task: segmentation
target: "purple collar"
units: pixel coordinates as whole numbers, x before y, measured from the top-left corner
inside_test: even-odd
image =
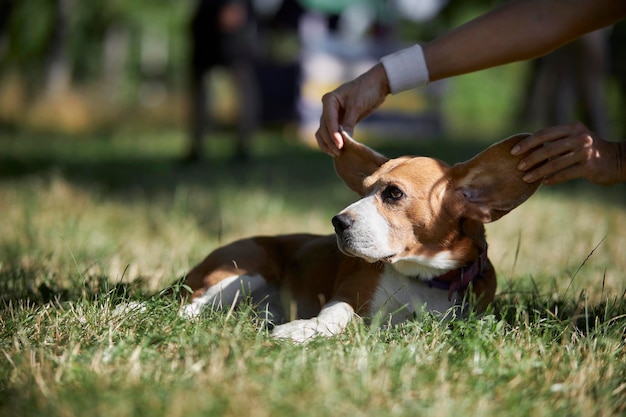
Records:
[[[448,290],[448,299],[451,300],[454,292],[460,292],[466,290],[475,279],[482,277],[485,266],[488,260],[487,250],[486,248],[475,262],[468,266],[459,268],[448,272],[427,282],[429,287]]]

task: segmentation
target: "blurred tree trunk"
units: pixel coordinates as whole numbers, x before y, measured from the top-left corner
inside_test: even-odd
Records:
[[[14,4],[14,0],[0,0],[0,65],[4,64],[4,59],[7,48],[8,40],[8,28],[11,15],[13,10]]]
[[[44,90],[47,95],[55,95],[64,92],[69,88],[71,81],[71,67],[68,50],[68,32],[70,5],[70,0],[55,0],[55,10],[53,30],[48,49],[45,72],[45,81]]]
[[[103,52],[103,66],[104,70],[103,79],[107,94],[112,99],[119,98],[120,93],[123,89],[122,86],[126,75],[125,72],[127,64],[130,45],[130,34],[128,29],[121,25],[114,25],[109,26],[105,34]]]
[[[609,134],[609,125],[607,117],[606,100],[604,91],[607,73],[607,31],[603,29],[588,34],[532,62],[532,68],[526,83],[525,93],[519,113],[519,123],[533,130],[580,120],[601,137],[606,139]]]

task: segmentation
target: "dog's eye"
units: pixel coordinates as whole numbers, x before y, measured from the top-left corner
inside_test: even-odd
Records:
[[[383,200],[390,201],[397,201],[404,197],[404,194],[402,190],[396,186],[392,185],[390,185],[383,190],[382,194]]]

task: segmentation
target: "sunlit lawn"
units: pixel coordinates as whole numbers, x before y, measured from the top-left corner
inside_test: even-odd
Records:
[[[235,164],[229,160],[229,144],[223,137],[212,144],[204,162],[188,167],[176,163],[183,149],[181,132],[121,132],[114,135],[71,139],[31,134],[2,134],[0,147],[0,415],[212,416],[323,415],[367,416],[548,415],[622,415],[626,412],[625,291],[626,285],[626,189],[622,186],[599,188],[581,182],[543,189],[515,212],[488,227],[491,258],[499,273],[499,294],[493,309],[484,318],[449,324],[432,317],[392,329],[378,330],[357,322],[345,335],[299,347],[274,341],[257,325],[251,310],[209,313],[193,324],[176,317],[177,305],[161,299],[148,300],[148,310],[119,317],[110,312],[122,298],[145,299],[178,277],[219,244],[247,235],[297,232],[331,233],[330,217],[355,198],[334,175],[329,157],[270,132],[259,136],[251,163]],[[486,144],[424,140],[411,144],[375,144],[390,157],[408,153],[436,156],[450,162],[467,159]]]

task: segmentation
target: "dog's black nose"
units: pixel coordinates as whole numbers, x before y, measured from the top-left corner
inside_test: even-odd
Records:
[[[332,218],[332,223],[337,234],[341,234],[353,224],[353,220],[349,215],[345,214],[338,214]]]

